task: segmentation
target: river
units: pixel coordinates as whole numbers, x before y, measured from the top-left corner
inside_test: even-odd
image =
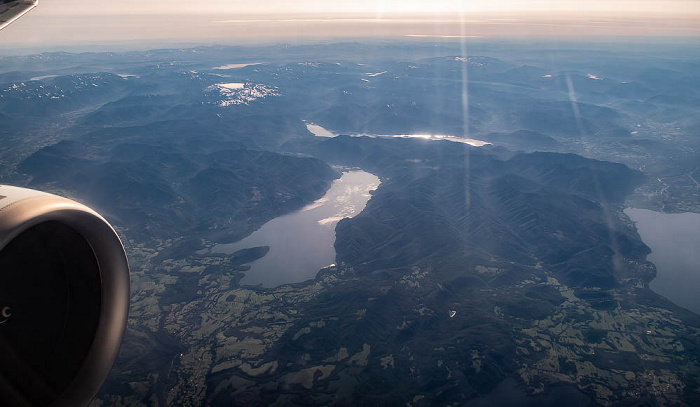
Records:
[[[215,245],[211,251],[215,253],[232,253],[242,249],[260,246],[269,246],[270,250],[264,257],[252,263],[241,283],[245,285],[256,285],[261,284],[265,287],[275,287],[283,284],[300,282],[314,278],[320,269],[335,262],[335,227],[338,221],[347,217],[353,217],[362,211],[371,196],[369,192],[379,187],[379,179],[375,175],[362,171],[348,171],[333,182],[330,188],[323,197],[299,210],[276,218],[268,222],[250,236],[236,243]]]
[[[652,253],[646,258],[657,266],[657,277],[649,283],[649,287],[678,305],[700,314],[700,213],[681,213],[671,214],[642,209],[628,208],[624,212],[637,224],[637,228],[644,243],[651,248]]]

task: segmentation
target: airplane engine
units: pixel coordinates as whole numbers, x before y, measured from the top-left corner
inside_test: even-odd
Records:
[[[125,251],[117,234],[99,214],[85,206],[65,198],[29,189],[0,185],[0,406],[86,406],[98,391],[106,378],[117,355],[126,325],[129,305],[129,271]]]

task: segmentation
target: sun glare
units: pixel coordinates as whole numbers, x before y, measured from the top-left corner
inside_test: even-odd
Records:
[[[700,33],[700,1],[691,0],[647,1],[616,0],[604,1],[506,0],[453,0],[439,1],[417,0],[360,0],[337,2],[268,0],[263,2],[212,0],[205,2],[177,0],[154,0],[147,2],[132,0],[105,0],[96,4],[87,0],[42,0],[38,8],[3,32],[3,42],[8,46],[80,44],[114,42],[187,43],[241,41],[264,42],[282,38],[287,41],[308,38],[377,37],[441,38],[450,39],[508,37],[662,36],[697,37]]]

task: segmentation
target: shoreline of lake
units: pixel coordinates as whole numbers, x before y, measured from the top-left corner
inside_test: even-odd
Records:
[[[649,283],[649,287],[655,292],[667,298],[678,305],[700,314],[700,298],[697,287],[700,287],[700,214],[690,212],[682,213],[667,213],[657,212],[645,209],[628,208],[623,211],[636,224],[638,232],[646,245],[653,251],[647,256],[647,260],[655,264],[657,269],[657,276]]]
[[[341,219],[355,216],[361,212],[371,197],[370,191],[375,190],[380,184],[379,178],[364,171],[355,170],[342,173],[340,178],[336,179],[323,197],[299,210],[281,216],[271,220],[249,236],[240,241],[229,244],[218,244],[211,248],[211,253],[233,253],[239,250],[252,247],[269,246],[271,250],[263,257],[250,263],[250,268],[239,283],[243,285],[262,285],[269,288],[291,283],[298,283],[314,278],[319,270],[335,262],[335,226]]]

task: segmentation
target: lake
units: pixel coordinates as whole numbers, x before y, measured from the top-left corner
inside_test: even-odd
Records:
[[[651,248],[652,253],[646,258],[657,266],[657,277],[648,284],[652,290],[666,297],[676,304],[694,312],[700,314],[700,214],[694,213],[683,213],[671,214],[642,209],[628,208],[623,211],[637,224],[637,228],[644,243]]]
[[[347,217],[353,217],[362,211],[371,196],[370,192],[378,187],[380,181],[375,175],[362,171],[349,171],[333,182],[330,188],[323,197],[299,210],[276,218],[268,222],[250,236],[236,243],[215,245],[212,249],[212,253],[232,253],[242,249],[261,246],[269,246],[270,250],[264,257],[251,263],[250,267],[240,284],[251,285],[261,284],[265,287],[275,287],[283,284],[301,282],[314,278],[320,269],[334,263],[336,254],[333,246],[335,241],[335,227],[338,221]]]
[[[430,134],[396,134],[386,135],[376,134],[354,133],[349,135],[353,137],[389,138],[412,138],[436,141],[447,141],[466,144],[477,147],[491,144],[491,143],[479,140],[448,135]],[[338,134],[324,128],[322,126],[305,121],[307,129],[313,134],[318,137],[336,137]]]

